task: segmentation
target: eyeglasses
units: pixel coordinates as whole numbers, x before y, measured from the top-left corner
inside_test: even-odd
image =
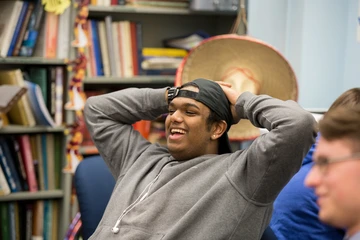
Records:
[[[360,152],[356,152],[356,153],[346,156],[334,158],[327,158],[321,157],[313,160],[314,164],[314,166],[317,166],[321,172],[325,172],[329,164],[339,162],[341,162],[353,160],[360,160]]]

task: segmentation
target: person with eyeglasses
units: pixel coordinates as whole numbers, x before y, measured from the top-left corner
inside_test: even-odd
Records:
[[[296,240],[312,239],[321,240],[340,240],[344,239],[345,231],[345,226],[331,226],[324,222],[320,221],[318,215],[319,211],[319,207],[317,203],[318,198],[314,190],[314,186],[309,187],[304,185],[305,178],[311,170],[315,164],[319,169],[326,169],[326,162],[323,157],[313,162],[313,155],[322,136],[321,131],[317,137],[316,142],[311,148],[306,156],[303,160],[301,168],[293,177],[280,193],[274,203],[274,209],[271,221],[270,226],[276,236],[280,240],[285,240],[289,239]],[[353,88],[346,91],[342,94],[333,102],[328,111],[341,107],[349,107],[360,106],[360,88]],[[357,133],[360,140],[360,128],[358,128]]]
[[[354,106],[352,107],[338,107],[327,112],[324,117],[319,123],[320,137],[313,158],[314,164],[307,176],[305,180],[305,185],[314,189],[317,197],[317,203],[319,207],[319,219],[323,222],[336,227],[346,229],[346,235],[344,239],[349,240],[360,240],[360,106]]]

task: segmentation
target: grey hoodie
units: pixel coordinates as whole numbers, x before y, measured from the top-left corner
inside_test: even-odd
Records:
[[[100,153],[106,162],[116,180],[116,185],[101,221],[90,239],[163,240],[200,240],[245,239],[254,240],[259,239],[270,221],[273,202],[280,191],[298,170],[305,155],[314,142],[316,134],[314,117],[293,101],[282,101],[265,95],[257,96],[247,92],[241,94],[236,103],[236,112],[244,119],[249,119],[255,126],[268,129],[269,132],[258,137],[247,149],[221,155],[209,154],[185,161],[176,161],[169,153],[166,147],[148,142],[131,125],[140,119],[151,120],[168,111],[165,96],[166,89],[130,88],[100,96],[90,97],[87,101],[84,110],[87,126]]]

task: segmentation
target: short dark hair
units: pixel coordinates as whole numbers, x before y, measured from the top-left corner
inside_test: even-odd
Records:
[[[324,138],[328,140],[332,140],[344,138],[348,138],[356,143],[360,144],[360,88],[353,88],[346,91],[339,96],[333,103],[324,117],[319,123],[319,129],[321,134]],[[358,146],[358,151],[360,150],[360,146]]]
[[[207,106],[209,108],[210,112],[210,113],[206,121],[208,131],[209,130],[210,130],[213,123],[222,121],[221,117],[218,115],[211,109]],[[193,82],[189,82],[182,85],[182,87],[191,86],[198,88],[198,86]]]
[[[209,131],[211,128],[211,126],[213,123],[222,121],[222,120],[215,112],[210,109],[210,113],[206,121],[207,127]]]
[[[354,88],[350,89],[341,94],[332,104],[329,109],[329,110],[333,109],[337,107],[343,106],[350,107],[358,105],[359,107],[360,103],[360,88]]]
[[[354,150],[360,151],[360,105],[356,106],[340,106],[331,109],[325,114],[323,119],[319,123],[320,134],[326,139],[330,141],[338,139],[349,139],[354,145]]]

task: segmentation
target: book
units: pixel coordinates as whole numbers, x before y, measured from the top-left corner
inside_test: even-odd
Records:
[[[0,165],[0,196],[2,196],[10,194],[11,192],[9,185],[6,179],[5,174],[3,170]]]
[[[32,235],[31,239],[38,240],[43,239],[44,229],[44,200],[38,200],[34,202],[33,212],[32,227],[33,227],[32,231]]]
[[[16,43],[20,33],[20,30],[23,24],[27,11],[29,4],[29,2],[25,1],[24,1],[19,15],[17,21],[12,38],[10,44],[8,51],[7,56],[12,56],[13,52],[15,48]]]
[[[55,189],[61,189],[61,174],[63,166],[62,165],[62,160],[64,155],[62,145],[62,136],[56,135],[54,135],[54,170],[54,175]]]
[[[113,41],[112,22],[112,17],[109,15],[105,17],[105,29],[107,45],[107,49],[109,60],[110,69],[110,73],[112,76],[116,76],[117,75],[116,68],[115,54],[114,50],[114,46],[115,42]]]
[[[46,19],[47,17],[46,26],[46,34],[45,47],[45,51],[46,53],[44,57],[49,58],[56,58],[57,56],[57,44],[58,32],[59,16],[54,13],[48,12],[46,12]]]
[[[29,192],[34,192],[38,191],[38,188],[34,166],[34,162],[31,150],[31,146],[30,139],[29,135],[21,135],[17,137],[21,154],[23,163],[25,168],[26,175],[26,179],[29,187]]]
[[[44,180],[44,190],[49,190],[49,181],[48,162],[48,152],[47,147],[48,149],[48,143],[47,134],[43,133],[44,134],[40,134],[41,146],[42,164],[42,166],[39,166],[41,171],[43,172]]]
[[[55,68],[55,100],[54,98],[55,106],[54,121],[56,126],[61,126],[63,123],[64,110],[63,106],[64,100],[64,85],[65,87],[64,81],[65,83],[64,68],[59,66]]]
[[[52,233],[51,235],[51,239],[53,240],[57,240],[58,238],[59,225],[58,221],[59,217],[59,202],[53,200],[52,203],[52,220],[51,218],[52,224],[52,228],[50,232]]]
[[[62,59],[67,59],[69,58],[70,50],[70,44],[71,28],[72,24],[71,19],[71,7],[69,7],[59,16],[58,27],[58,33],[57,44],[57,58]]]
[[[57,46],[58,28],[59,16],[54,13],[50,12],[45,12],[44,22],[43,22],[41,28],[40,26],[40,31],[37,42],[36,43],[33,55],[38,57],[51,58],[56,58],[57,52]]]
[[[1,239],[10,239],[10,223],[8,215],[8,203],[6,202],[1,202],[0,205],[0,211],[1,227],[0,225],[1,231]]]
[[[28,74],[24,74],[24,76],[27,76],[24,79],[31,82],[38,84],[41,89],[42,95],[45,102],[46,104],[48,97],[48,87],[47,72],[47,68],[43,67],[29,67],[27,71]]]
[[[121,52],[122,56],[121,60],[123,64],[123,76],[126,77],[131,77],[134,75],[133,72],[133,66],[131,44],[131,42],[130,21],[120,21],[120,36],[122,45],[121,48]]]
[[[120,36],[118,30],[118,25],[119,23],[114,21],[113,23],[112,21],[112,32],[113,42],[112,40],[113,46],[114,59],[115,71],[115,75],[113,76],[122,77],[121,66],[121,61],[119,45],[118,41],[119,41]]]
[[[32,110],[35,114],[36,121],[38,125],[48,126],[55,127],[55,123],[50,114],[48,108],[47,108],[42,95],[40,87],[36,84],[28,81],[25,81],[26,87],[28,90],[28,94],[30,105]]]
[[[0,112],[5,113],[7,113],[12,107],[20,98],[22,95],[26,93],[27,89],[24,87],[13,85],[3,84],[5,85],[0,85]]]
[[[12,54],[14,56],[18,56],[20,53],[21,46],[25,36],[27,27],[29,23],[31,15],[34,9],[34,2],[29,2],[27,10],[21,27],[20,29],[18,38],[16,42],[14,50]]]
[[[188,51],[184,49],[176,48],[152,48],[146,47],[142,49],[142,55],[145,57],[176,57],[181,58],[185,57],[188,53]]]
[[[49,240],[51,239],[52,223],[52,212],[53,214],[52,205],[52,201],[50,200],[44,200],[44,211],[43,228],[43,234],[44,240]]]
[[[137,23],[133,22],[130,22],[130,35],[131,45],[132,61],[133,71],[133,75],[139,75],[139,68],[138,62],[139,64],[138,52],[138,48],[137,43],[138,45],[137,34]]]
[[[102,56],[100,44],[97,21],[93,20],[90,20],[91,24],[92,39],[92,43],[94,47],[95,58],[96,64],[96,70],[97,76],[104,76],[104,68],[102,58]]]
[[[36,134],[35,137],[35,148],[37,163],[35,167],[35,171],[37,172],[38,184],[38,188],[43,191],[44,190],[46,190],[45,185],[45,178],[44,173],[45,175],[43,164],[44,166],[43,153],[43,148],[47,147],[42,145],[42,134]]]
[[[44,9],[41,0],[35,0],[35,6],[30,18],[25,34],[24,39],[21,46],[19,55],[22,56],[26,56],[28,57],[33,55],[34,48],[37,42],[39,31],[43,21]]]
[[[22,191],[22,187],[21,186],[19,177],[18,172],[17,173],[12,157],[11,159],[10,151],[4,138],[4,137],[0,136],[0,164],[5,174],[5,176],[9,185],[11,192],[17,192]]]
[[[143,75],[143,71],[141,67],[141,63],[143,59],[142,51],[143,47],[142,30],[142,24],[140,22],[136,22],[136,36],[137,44],[136,42],[137,48],[137,61],[138,75]]]
[[[48,190],[52,190],[56,189],[55,184],[55,157],[54,152],[55,154],[54,138],[54,134],[45,134],[46,142],[46,166],[47,168],[43,170],[47,172],[47,176],[48,184],[47,182]]]
[[[11,109],[8,114],[9,118],[12,123],[17,124],[28,126],[35,126],[35,120],[34,115],[30,108],[30,104],[27,97],[27,94],[24,94],[14,105]],[[19,69],[16,69],[12,70],[1,70],[0,73],[0,84],[7,84],[14,85],[22,87],[25,87],[25,83],[22,75],[22,71]]]
[[[89,21],[87,21],[87,26],[88,30],[89,40],[88,50],[89,58],[87,62],[90,66],[89,70],[87,72],[87,76],[89,77],[93,77],[98,75],[97,73],[95,55],[94,42],[92,29],[91,20]]]
[[[189,1],[178,1],[160,0],[154,0],[150,1],[142,0],[126,0],[127,4],[128,4],[135,7],[158,7],[177,8],[188,8],[189,6]]]
[[[14,33],[19,16],[23,5],[23,1],[3,1],[1,2],[0,13],[0,25],[0,56],[2,57],[6,57],[11,43],[12,37]]]
[[[107,38],[106,33],[105,21],[99,21],[97,22],[98,26],[98,33],[100,46],[101,52],[101,59],[103,64],[104,76],[109,76],[111,75],[110,64],[110,60],[108,52],[108,46],[106,38]]]
[[[55,102],[56,98],[55,95],[56,87],[55,89],[56,83],[56,68],[54,67],[51,67],[47,68],[47,76],[48,82],[47,89],[48,95],[46,103],[47,109],[49,110],[50,116],[51,116],[53,120],[55,116]]]
[[[18,174],[21,187],[23,191],[28,191],[29,189],[25,167],[21,153],[19,142],[17,140],[15,136],[4,136],[5,140],[9,150],[11,158],[14,164],[16,171]]]
[[[15,208],[16,202],[8,202],[8,219],[9,221],[10,235],[9,239],[15,239],[16,237],[16,215]]]
[[[164,40],[163,43],[165,47],[179,48],[184,49],[188,51],[199,45],[202,41],[210,37],[210,35],[202,31],[195,31],[197,32],[184,36],[176,37]]]
[[[33,221],[33,202],[28,202],[24,204],[25,212],[25,229],[24,233],[25,237],[24,239],[31,239],[32,235]]]

